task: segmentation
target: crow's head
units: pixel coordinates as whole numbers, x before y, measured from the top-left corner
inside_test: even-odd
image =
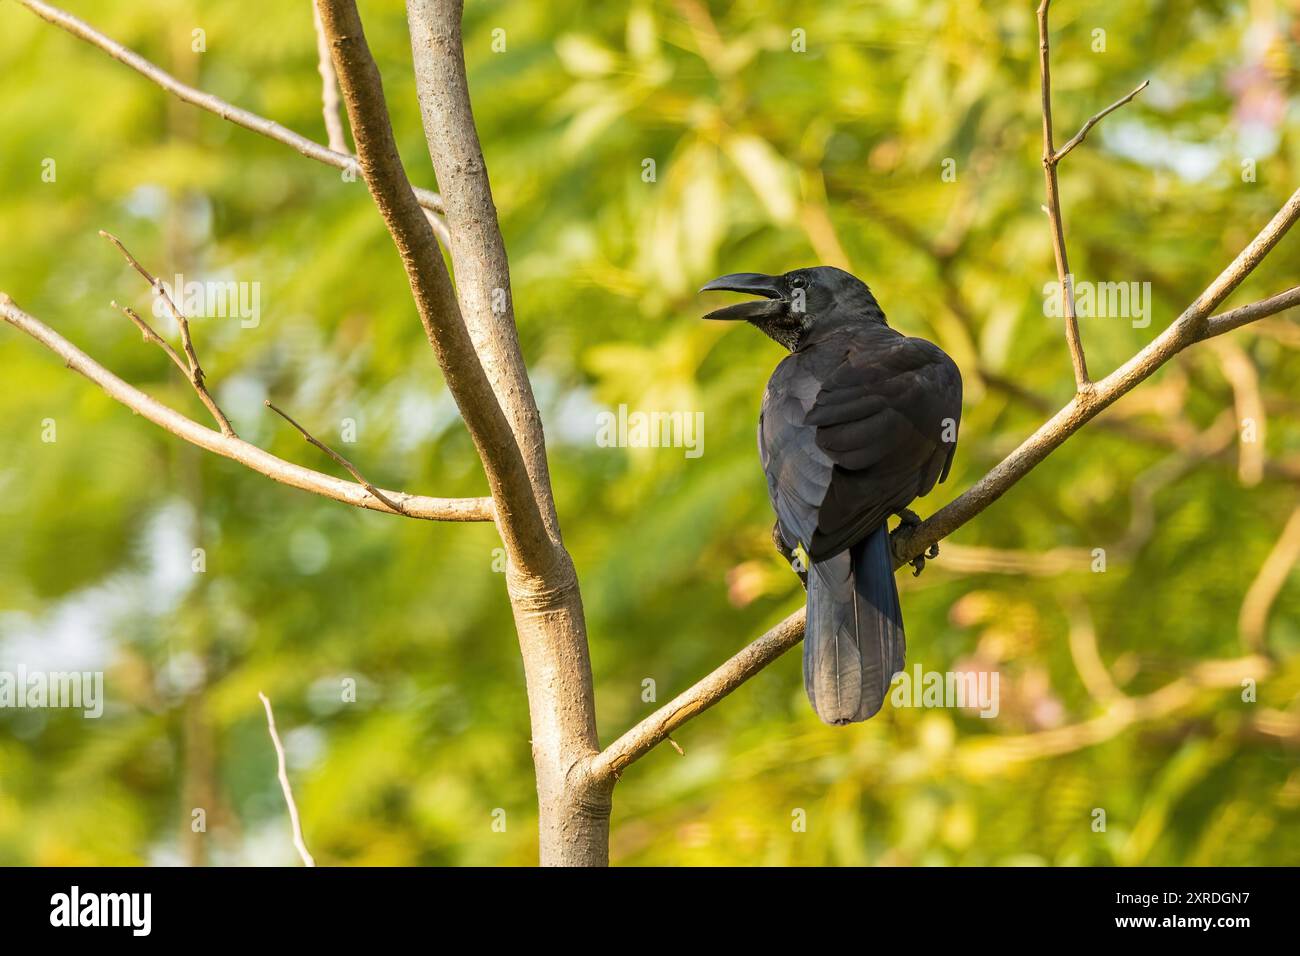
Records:
[[[831,323],[843,323],[861,321],[884,322],[884,316],[868,287],[853,275],[835,267],[820,266],[796,270],[776,276],[753,273],[729,274],[710,281],[700,291],[731,291],[763,296],[767,301],[747,301],[710,312],[703,318],[719,320],[746,320],[791,351],[797,350],[813,329]]]

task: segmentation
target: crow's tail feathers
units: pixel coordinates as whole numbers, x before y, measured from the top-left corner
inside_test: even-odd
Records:
[[[825,561],[814,563],[808,576],[808,601],[803,663],[805,688],[812,706],[824,723],[837,725],[866,720],[880,710],[894,674],[904,668],[905,638],[887,527],[883,525],[852,548]]]

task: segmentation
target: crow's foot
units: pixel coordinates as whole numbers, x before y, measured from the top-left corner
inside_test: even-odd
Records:
[[[935,541],[925,553],[914,558],[910,563],[914,569],[913,577],[918,577],[924,569],[927,558],[932,559],[939,557],[939,545]]]
[[[894,513],[900,520],[899,527],[912,527],[921,524],[922,520],[915,512],[907,508],[903,508]]]

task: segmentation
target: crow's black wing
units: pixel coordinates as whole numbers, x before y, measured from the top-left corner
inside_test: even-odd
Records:
[[[802,543],[815,561],[829,557],[856,543],[947,475],[953,455],[961,406],[961,379],[955,364],[933,343],[905,337],[881,325],[855,325],[786,358],[770,382],[760,423],[760,448],[772,502],[788,544]]]
[[[766,475],[770,500],[777,517],[780,532],[788,549],[810,546],[817,526],[817,513],[831,483],[835,462],[816,444],[816,429],[805,424],[806,411],[815,404],[820,383],[802,367],[797,352],[783,360],[774,372],[764,395],[758,430],[760,459]]]

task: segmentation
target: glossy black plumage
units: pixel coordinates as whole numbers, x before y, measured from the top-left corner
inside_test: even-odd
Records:
[[[955,432],[961,405],[961,379],[956,367],[936,345],[902,335],[882,323],[855,321],[848,315],[827,328],[816,327],[803,345],[780,363],[770,379],[761,408],[759,445],[773,506],[785,532],[804,545],[813,561],[831,557],[866,535],[946,477],[955,449]],[[945,427],[953,437],[944,442]]]
[[[763,399],[759,428],[759,449],[784,553],[803,551],[808,559],[808,614],[804,653],[805,686],[811,703],[825,722],[837,724],[863,720],[879,711],[893,674],[904,666],[904,634],[888,541],[887,520],[946,477],[954,455],[961,408],[961,377],[954,363],[937,345],[893,331],[866,285],[842,270],[822,267],[775,276],[744,274],[716,279],[708,288],[753,292],[771,301],[722,309],[711,317],[744,318],[792,350],[773,372]]]

